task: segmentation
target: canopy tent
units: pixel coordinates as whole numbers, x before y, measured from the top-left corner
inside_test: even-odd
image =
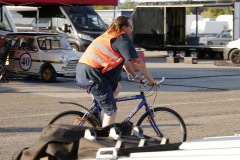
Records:
[[[59,5],[57,6],[70,5],[102,5],[117,6],[118,4],[118,0],[0,0],[0,8],[2,4],[3,5],[7,5],[22,6],[34,6],[38,7],[45,6],[54,6]],[[37,20],[37,31],[38,33],[38,29],[39,11],[39,7],[38,9],[36,18]]]
[[[52,5],[102,5],[117,6],[118,4],[118,0],[0,0],[0,5],[14,5],[19,6],[17,5],[28,6],[35,6]]]

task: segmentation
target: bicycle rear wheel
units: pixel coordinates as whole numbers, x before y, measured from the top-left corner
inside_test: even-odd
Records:
[[[154,108],[151,110],[153,115],[154,115],[154,119],[156,123],[164,137],[169,139],[169,143],[177,143],[181,142],[186,141],[187,134],[186,130],[186,126],[183,120],[179,114],[171,109],[163,107],[156,107],[158,108]],[[150,117],[148,112],[144,113],[137,123],[137,126],[140,126],[143,130],[144,135],[158,139],[162,139],[157,134],[150,123],[151,118]]]
[[[84,113],[79,111],[75,111],[73,110],[71,111],[66,111],[59,114],[51,120],[49,124],[63,124],[78,125],[84,115]],[[100,122],[99,121],[95,116],[91,115],[90,115],[87,120],[84,124],[83,126],[86,126],[94,128],[100,126]]]

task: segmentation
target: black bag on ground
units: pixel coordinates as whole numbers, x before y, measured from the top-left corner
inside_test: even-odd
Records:
[[[38,159],[42,157],[47,156],[53,157],[58,160],[67,160],[78,159],[76,158],[83,155],[86,159],[88,156],[92,157],[96,157],[96,153],[98,149],[106,146],[102,145],[97,141],[95,142],[84,138],[85,130],[91,128],[89,127],[70,125],[60,125],[52,124],[43,129],[42,134],[38,142],[33,146],[29,148],[25,148],[20,152],[13,156],[13,160],[31,160]],[[130,135],[132,127],[132,122],[123,122],[125,123],[114,124],[105,128],[100,128],[96,129],[98,137],[108,137],[110,128],[113,127],[118,127],[124,131],[123,134],[128,134]],[[109,146],[114,146],[115,141],[112,140]],[[80,152],[79,154],[78,156],[78,152]]]
[[[122,132],[121,140],[123,141],[124,147],[118,149],[118,156],[128,156],[130,153],[137,152],[160,151],[178,149],[181,143],[175,144],[160,145],[159,141],[153,138],[147,137],[148,141],[148,145],[143,147],[138,147],[140,139],[134,136],[131,136],[132,124],[131,122],[125,122],[123,123],[114,124],[105,128],[100,128],[94,129],[97,134],[97,140],[95,141],[90,140],[83,138],[85,133],[85,129],[90,129],[90,127],[86,127],[70,125],[57,125],[55,124],[49,125],[45,128],[44,128],[41,136],[38,142],[33,146],[29,148],[26,148],[21,151],[13,156],[13,160],[38,160],[43,157],[47,156],[53,160],[72,160],[88,158],[96,158],[96,154],[99,148],[115,147],[117,140],[114,139],[108,136],[111,127],[118,127]]]
[[[33,146],[32,147],[23,149],[22,151],[18,153],[13,156],[13,160],[32,160],[39,159],[42,157],[49,156],[53,157],[57,160],[70,160],[77,159],[77,153],[79,142],[79,141],[83,136],[84,138],[84,131],[89,127],[82,127],[71,125],[49,125],[45,128],[44,128],[41,136],[38,142]]]

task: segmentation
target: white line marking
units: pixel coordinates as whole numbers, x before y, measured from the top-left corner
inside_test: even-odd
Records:
[[[5,119],[18,118],[32,117],[41,116],[55,115],[60,113],[43,113],[45,114],[40,114],[26,115],[16,116],[4,118],[1,117],[0,119]]]

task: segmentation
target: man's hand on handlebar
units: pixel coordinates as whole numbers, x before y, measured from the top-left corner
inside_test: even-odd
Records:
[[[142,84],[146,82],[145,78],[143,77],[137,77],[135,80],[140,83]]]
[[[159,88],[160,84],[161,83],[157,83],[159,82],[154,80],[153,82],[149,82],[143,77],[137,77],[135,80],[140,83],[142,84],[149,83],[147,84],[153,87],[158,86]]]
[[[160,83],[156,83],[159,82],[154,80],[154,82],[150,83],[149,81],[148,84],[153,87],[160,87]]]

